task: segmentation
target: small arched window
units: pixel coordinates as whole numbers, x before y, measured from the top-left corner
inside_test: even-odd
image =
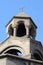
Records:
[[[13,36],[14,32],[14,30],[12,26],[13,25],[10,25],[8,31],[9,35]]]
[[[25,35],[26,35],[26,29],[24,24],[23,21],[19,21],[16,32],[16,36],[21,37]]]
[[[38,53],[34,53],[34,58],[37,60],[42,60],[39,54]]]
[[[5,53],[11,54],[19,56],[23,56],[22,55],[21,51],[20,51],[16,49],[12,49],[8,50],[7,52],[4,53],[7,54]]]

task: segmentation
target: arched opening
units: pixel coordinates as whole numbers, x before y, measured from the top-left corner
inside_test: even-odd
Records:
[[[30,28],[29,31],[29,36],[32,37],[32,28]]]
[[[22,56],[22,54],[19,50],[15,49],[12,49],[8,50],[6,53],[5,51],[5,55],[7,53],[19,56]]]
[[[42,60],[39,54],[38,53],[34,53],[34,58],[37,60]]]
[[[13,36],[14,32],[14,30],[12,26],[11,24],[8,30],[9,35]]]
[[[36,35],[35,30],[33,26],[29,29],[29,36],[32,40],[33,39],[35,38],[35,33]]]
[[[20,21],[17,28],[16,32],[16,36],[21,37],[25,35],[26,35],[26,31],[24,23],[21,21]]]

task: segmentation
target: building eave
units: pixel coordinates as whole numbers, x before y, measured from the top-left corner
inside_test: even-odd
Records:
[[[6,28],[7,26],[14,18],[19,19],[30,19],[36,28],[37,28],[36,24],[35,24],[31,18],[32,17],[25,17],[13,16],[11,20],[7,23]]]
[[[43,61],[32,59],[27,59],[27,58],[14,55],[10,54],[3,54],[5,55],[0,55],[0,59],[7,58],[11,58],[20,60],[30,62],[41,64],[43,64]]]

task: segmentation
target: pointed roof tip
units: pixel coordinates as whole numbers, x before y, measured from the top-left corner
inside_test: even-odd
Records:
[[[21,11],[15,16],[20,17],[31,17],[29,16],[22,11]]]

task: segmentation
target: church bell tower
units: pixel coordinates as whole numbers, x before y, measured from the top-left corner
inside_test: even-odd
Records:
[[[43,51],[42,53],[43,49],[43,46],[42,48],[41,42],[37,41],[36,41],[35,37],[36,39],[36,33],[37,27],[35,23],[33,21],[31,17],[27,15],[23,12],[19,12],[16,16],[13,16],[11,20],[7,23],[6,27],[7,39],[2,42],[0,48],[0,55],[9,54],[13,55],[24,58],[28,59],[32,59],[41,60],[42,62],[43,58]],[[9,65],[8,63],[7,65]],[[17,62],[18,64],[18,61]],[[14,65],[14,64],[13,63],[13,65]],[[20,64],[19,63],[19,65],[20,65]],[[21,65],[22,65],[22,64],[21,63]],[[24,65],[24,64],[23,63],[23,65]]]
[[[9,23],[6,25],[6,30],[8,37],[12,37],[13,39],[16,40],[16,42],[13,42],[13,44],[18,46],[21,47],[22,51],[20,50],[22,54],[22,56],[26,56],[29,55],[29,57],[31,57],[31,53],[30,53],[30,39],[32,39],[35,40],[35,37],[36,37],[36,29],[37,29],[37,27],[31,18],[31,17],[30,17],[23,12],[21,12],[15,16],[9,21]],[[16,43],[16,42],[18,42]]]

